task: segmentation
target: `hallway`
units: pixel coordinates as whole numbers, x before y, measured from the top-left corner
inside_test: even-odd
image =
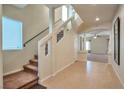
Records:
[[[100,4],[94,6],[89,4],[87,5],[83,4],[65,5],[39,5],[41,4],[36,5],[34,4],[21,6],[21,7],[15,4],[11,5],[6,4],[1,6],[2,12],[2,17],[1,15],[2,25],[2,29],[0,34],[2,38],[1,39],[1,52],[0,56],[2,60],[1,61],[0,73],[2,77],[0,77],[0,83],[2,86],[1,88],[10,89],[16,89],[32,88],[35,84],[35,89],[40,87],[42,87],[38,85],[42,85],[49,89],[96,89],[120,89],[124,88],[124,74],[123,49],[124,45],[122,41],[124,40],[122,30],[124,29],[121,25],[123,24],[124,20],[123,15],[124,5],[112,4],[107,5],[107,4],[100,5]],[[8,28],[11,24],[11,22],[13,23],[9,30]],[[12,38],[14,34],[18,38]],[[115,73],[119,74],[119,78]],[[12,39],[13,45],[12,44],[10,39]],[[11,32],[8,31],[13,31],[13,35]],[[61,70],[66,67],[67,69]],[[15,28],[19,26],[17,30]],[[112,67],[114,65],[115,69]]]
[[[123,87],[120,82],[113,69],[111,65],[106,63],[94,62],[87,61],[89,62],[85,63],[87,62],[76,62],[56,75],[55,77],[52,77],[47,80],[43,82],[43,86],[44,85],[49,89],[53,88],[70,89],[81,89],[88,88],[97,89],[95,88],[99,89],[103,88],[108,89],[108,88],[113,89],[118,89],[123,88]]]

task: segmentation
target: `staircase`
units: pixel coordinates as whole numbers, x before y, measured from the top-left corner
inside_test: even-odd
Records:
[[[34,55],[34,58],[30,60],[29,59],[29,64],[27,64],[23,66],[24,70],[24,71],[33,73],[37,75],[38,73],[38,59],[37,55]]]
[[[30,62],[22,67],[25,68],[23,70],[6,76],[4,76],[4,88],[7,89],[25,89],[30,88],[38,83],[38,74],[37,76],[38,72],[38,56],[36,55],[34,55],[34,58],[28,61]]]

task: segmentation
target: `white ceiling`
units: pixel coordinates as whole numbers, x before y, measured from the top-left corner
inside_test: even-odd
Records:
[[[29,4],[14,4],[12,5],[18,8],[24,8]]]
[[[44,4],[49,8],[53,8],[54,9],[59,7],[63,5],[64,4]],[[14,6],[18,8],[24,8],[30,4],[11,4]]]
[[[73,4],[75,5],[71,5],[73,6],[75,10],[83,21],[83,22],[80,26],[79,28],[81,32],[85,30],[90,30],[90,28],[95,29],[104,29],[104,30],[112,27],[111,26],[110,24],[112,23],[112,20],[117,10],[119,5],[115,4]],[[63,5],[61,4],[47,4],[45,5],[49,8],[54,8],[54,9],[59,7]],[[15,6],[19,8],[24,8],[29,5],[27,4],[13,4],[13,6]],[[96,17],[99,17],[100,19],[99,21],[95,21]],[[110,25],[105,25],[108,24]]]
[[[54,9],[59,7],[63,5],[61,4],[44,4],[49,8],[54,8]]]
[[[86,38],[94,38],[92,37],[96,36],[102,37],[109,38],[110,34],[111,34],[110,31],[106,31],[96,32],[93,31],[92,33],[92,31],[88,33],[85,33]],[[83,35],[82,33],[81,35]]]
[[[113,4],[105,4],[107,5],[103,4],[77,4],[73,5],[73,6],[75,10],[84,22],[82,25],[86,26],[83,28],[87,28],[92,26],[96,26],[102,24],[111,22],[109,23],[111,23],[114,16],[117,10],[119,5]],[[96,17],[99,17],[100,19],[99,21],[95,21]]]

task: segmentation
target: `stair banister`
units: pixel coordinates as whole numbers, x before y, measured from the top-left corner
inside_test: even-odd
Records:
[[[59,33],[57,32],[61,30],[60,29],[67,25],[74,17],[73,15],[72,17],[70,17],[67,21],[62,24],[57,28],[54,28],[54,31],[50,33],[40,40],[38,41],[40,45],[41,46],[47,43],[52,37],[54,35],[57,33]]]
[[[73,16],[69,18],[66,22],[58,24],[58,25],[53,27],[53,32],[50,33],[40,40],[38,42],[38,61],[39,67],[38,68],[39,74],[38,72],[39,78],[42,82],[43,76],[44,71],[41,71],[42,65],[43,67],[42,62],[43,62],[47,60],[49,63],[49,64],[53,65],[51,66],[51,70],[50,74],[51,72],[54,77],[56,70],[56,62],[55,57],[56,49],[55,51],[56,45],[54,44],[58,43],[56,41],[56,36],[60,30],[64,27],[66,27],[66,26],[69,22],[73,20],[74,17]],[[45,50],[46,44],[48,44],[50,50]],[[47,51],[48,51],[48,55],[46,57],[44,50]],[[41,51],[42,49],[42,53]]]

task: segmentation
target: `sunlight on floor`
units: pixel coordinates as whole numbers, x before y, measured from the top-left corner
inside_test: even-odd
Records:
[[[95,62],[91,62],[90,61],[86,62],[76,62],[56,75],[57,76],[52,77],[47,80],[43,82],[43,85],[47,87],[48,88],[57,88],[64,89],[62,88],[71,89],[75,89],[92,88],[104,88],[106,89],[111,88],[109,89],[123,88],[113,69],[111,65],[106,63]]]

